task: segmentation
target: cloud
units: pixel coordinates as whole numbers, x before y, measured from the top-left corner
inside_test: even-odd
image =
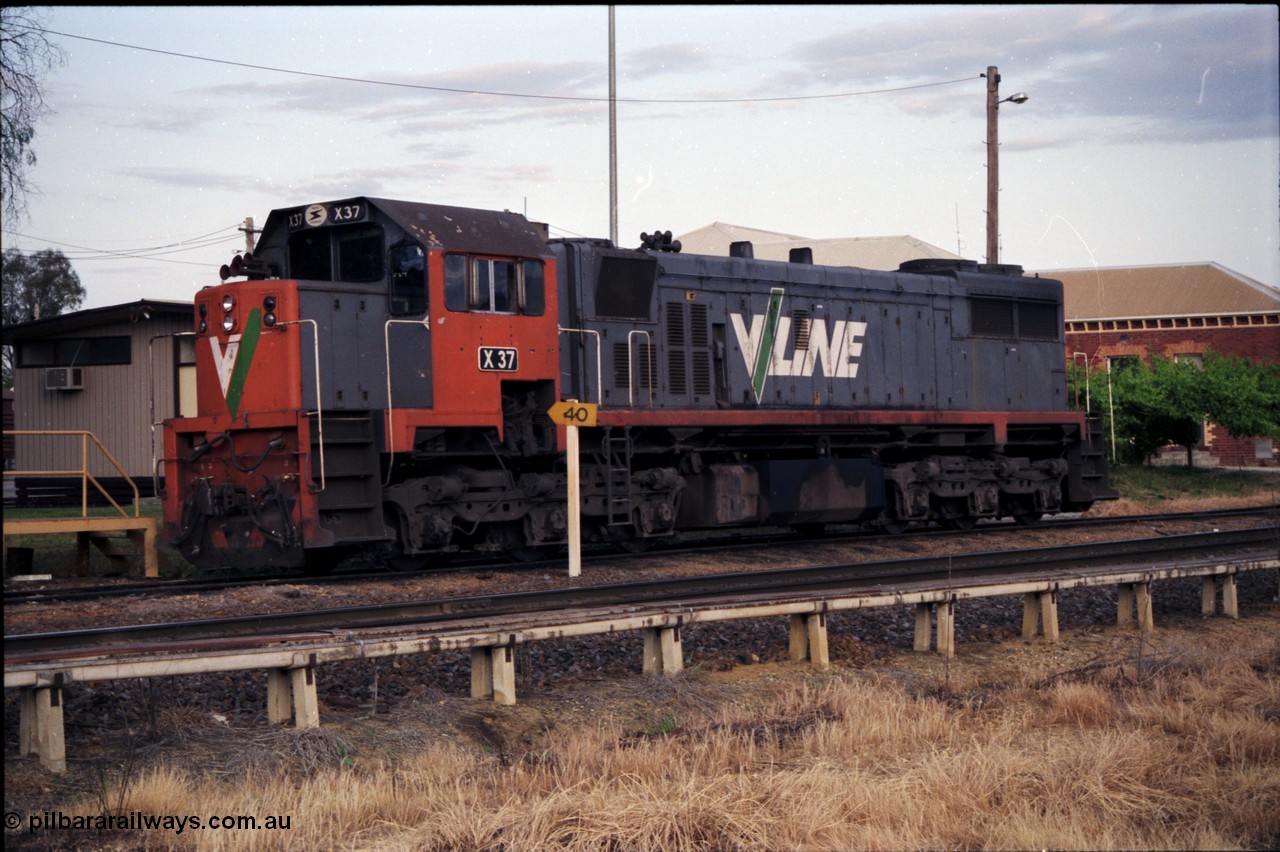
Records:
[[[799,45],[792,56],[798,66],[787,74],[791,82],[819,79],[829,88],[877,88],[982,74],[989,65],[999,66],[1005,91],[1026,90],[1057,119],[1101,118],[1140,122],[1146,132],[1134,132],[1132,125],[1096,141],[1127,142],[1163,140],[1189,143],[1225,139],[1273,138],[1278,131],[1277,36],[1275,7],[1171,6],[1039,6],[980,9],[966,8],[914,20],[840,32]],[[979,97],[960,99],[951,90],[918,90],[899,99],[901,108],[914,112],[983,111],[986,101]]]

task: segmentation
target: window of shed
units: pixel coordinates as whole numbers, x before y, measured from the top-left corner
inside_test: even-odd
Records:
[[[112,336],[108,337],[48,339],[21,342],[18,347],[18,367],[24,367],[119,365],[126,365],[132,362],[132,348],[129,336]]]

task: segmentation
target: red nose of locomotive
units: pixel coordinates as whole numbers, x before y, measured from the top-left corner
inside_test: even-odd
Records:
[[[299,404],[300,357],[297,289],[292,281],[268,280],[225,284],[200,291],[196,299],[196,338],[197,410],[200,417],[239,419],[247,412],[296,408]]]
[[[222,284],[202,290],[195,299],[195,415],[168,421],[165,432],[166,538],[191,560],[207,565],[210,552],[236,551],[240,567],[283,566],[298,563],[305,531],[301,503],[308,500],[305,414],[300,414],[302,340],[314,340],[314,329],[299,321],[296,282],[273,279]]]

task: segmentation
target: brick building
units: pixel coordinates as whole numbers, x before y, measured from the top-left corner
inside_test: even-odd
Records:
[[[1212,263],[1119,268],[1048,270],[1040,274],[1063,281],[1067,359],[1082,367],[1087,359],[1090,370],[1115,366],[1126,359],[1147,358],[1150,352],[1172,360],[1201,362],[1206,351],[1241,356],[1254,363],[1263,361],[1280,362],[1280,290]],[[1270,438],[1232,439],[1222,428],[1206,423],[1204,444],[1195,453],[1196,465],[1241,466],[1280,465],[1280,452]],[[1159,459],[1182,464],[1186,456],[1180,447]]]

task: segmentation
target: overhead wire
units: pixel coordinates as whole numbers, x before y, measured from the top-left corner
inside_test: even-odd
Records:
[[[633,104],[669,104],[762,103],[830,99],[883,94],[971,82],[974,76],[948,80],[869,90],[821,94],[760,97],[713,98],[611,98],[607,96],[582,96],[492,91],[399,82],[317,73],[201,56],[66,33],[44,29],[43,34],[185,59],[256,70],[344,82],[456,94],[529,99],[584,102],[609,102]]]
[[[759,97],[707,98],[618,98],[493,91],[397,82],[311,72],[195,55],[44,29],[43,34],[183,59],[269,72],[344,82],[444,93],[527,99],[584,102],[609,102],[635,104],[699,104],[766,103],[831,99],[883,94],[971,82],[972,77],[869,90],[820,94]],[[162,260],[173,263],[194,263],[167,259],[160,255],[190,250],[229,241],[232,237],[198,244],[193,242],[213,235],[209,234],[171,245],[116,251],[86,248],[47,240],[41,241],[54,245],[63,245],[93,254],[78,256],[78,260],[91,260],[121,258]],[[171,247],[174,251],[160,251]]]
[[[51,240],[33,235],[10,231],[11,235],[51,245],[74,249],[71,253],[66,253],[69,259],[78,260],[138,259],[159,260],[166,262],[203,266],[208,264],[170,259],[163,255],[175,254],[230,242],[238,239],[237,235],[215,236],[225,231],[235,229],[239,226],[232,225],[207,234],[172,243],[156,246],[116,250],[94,248]]]

